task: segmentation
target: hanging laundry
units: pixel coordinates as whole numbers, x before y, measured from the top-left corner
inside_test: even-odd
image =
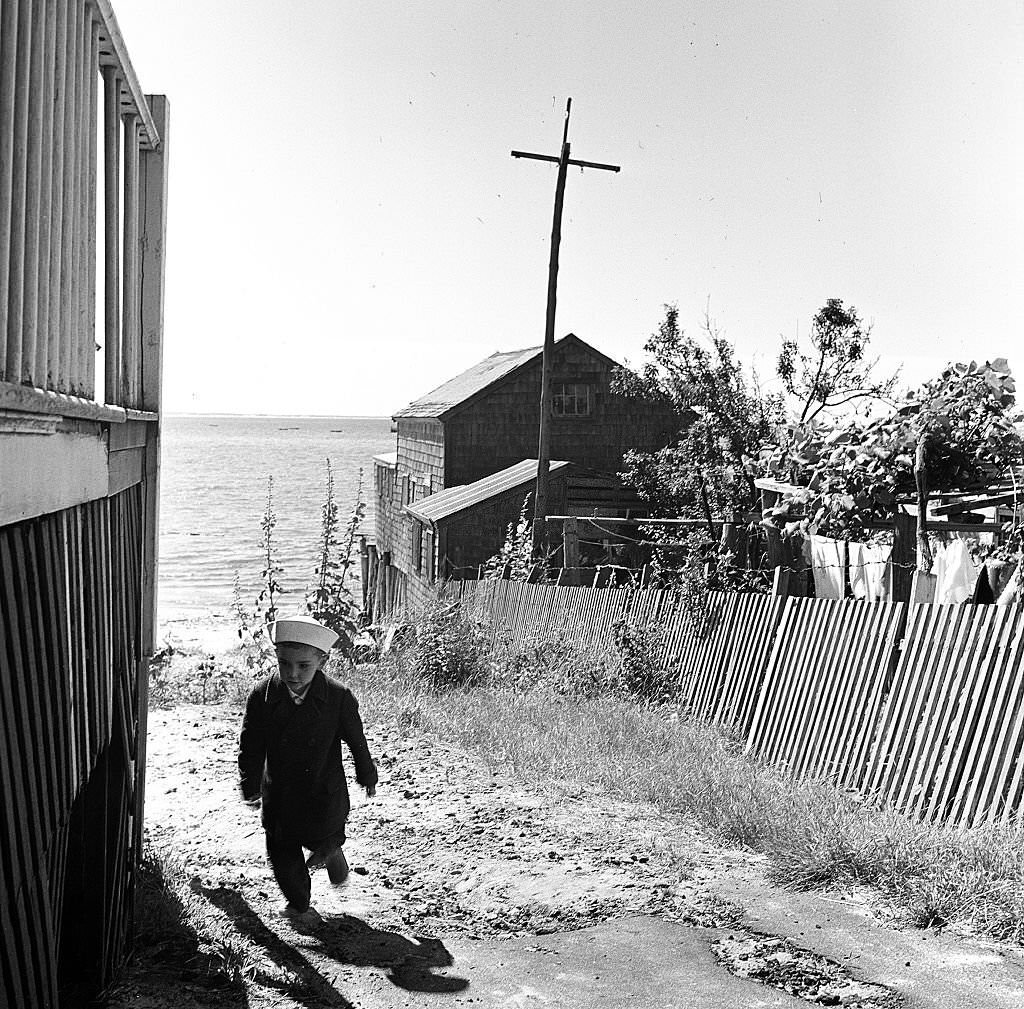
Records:
[[[978,575],[978,568],[971,556],[965,542],[959,538],[944,546],[940,546],[934,555],[933,572],[936,578],[934,602],[960,604],[972,598]]]
[[[854,597],[874,601],[888,598],[888,581],[886,574],[891,555],[891,546],[865,544],[857,542],[848,542],[850,584]]]
[[[974,604],[992,604],[996,601],[989,572],[986,564],[981,564],[971,600]]]
[[[816,598],[841,599],[845,596],[845,541],[814,535],[810,535],[811,561],[815,590]]]

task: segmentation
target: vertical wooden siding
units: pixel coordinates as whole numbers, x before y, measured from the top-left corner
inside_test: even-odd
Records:
[[[131,908],[130,879],[135,861],[133,821],[142,814],[137,804],[138,689],[141,647],[142,486],[136,485],[118,495],[0,530],[0,794],[0,969],[9,1005],[57,1006],[61,965],[68,980],[103,986],[124,953]]]
[[[448,589],[474,618],[487,622],[496,643],[516,641],[537,633],[558,634],[582,644],[609,644],[616,619],[651,628],[661,636],[662,662],[678,675],[683,700],[695,716],[731,725],[741,732],[750,752],[799,774],[823,776],[885,799],[916,817],[968,824],[985,821],[1024,824],[1024,606],[937,606],[722,593],[709,593],[703,613],[694,613],[669,591],[577,588],[498,581],[451,582]]]

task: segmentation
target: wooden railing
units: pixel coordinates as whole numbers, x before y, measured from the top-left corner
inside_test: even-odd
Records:
[[[74,415],[96,415],[89,402],[153,412],[159,410],[159,291],[146,290],[146,276],[162,284],[163,229],[165,100],[142,94],[108,0],[4,0],[0,7],[0,408]],[[103,326],[97,326],[97,276],[102,258]],[[102,354],[103,370],[97,377],[97,359]],[[97,139],[102,121],[102,151]]]

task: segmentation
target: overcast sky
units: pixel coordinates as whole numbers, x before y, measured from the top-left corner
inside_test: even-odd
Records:
[[[875,349],[916,381],[936,373],[947,360],[1004,356],[1024,371],[1019,307],[1024,263],[1024,143],[1024,5],[1006,0],[978,2],[666,2],[438,0],[416,3],[280,0],[114,0],[119,23],[144,90],[168,95],[172,110],[164,404],[171,411],[386,415],[492,352],[540,344],[543,332],[555,165],[511,159],[511,148],[558,155],[566,96],[573,97],[572,156],[622,165],[621,174],[570,171],[566,199],[556,332],[574,332],[612,357],[637,363],[668,302],[676,302],[686,328],[698,327],[706,305],[744,359],[769,376],[780,337],[803,333],[827,297],[842,298],[873,323]]]

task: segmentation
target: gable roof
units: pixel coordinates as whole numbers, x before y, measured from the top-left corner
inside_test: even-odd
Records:
[[[515,351],[497,352],[396,412],[392,418],[427,418],[442,419],[514,373],[540,357],[543,350],[542,345]],[[570,332],[555,343],[556,348],[569,340],[581,345],[597,357],[612,365],[618,364]]]
[[[492,498],[535,482],[537,472],[537,459],[526,459],[514,465],[469,484],[448,488],[405,506],[405,511],[426,522],[433,522],[453,516]],[[571,462],[551,460],[549,464],[549,474],[553,474],[572,465]]]

